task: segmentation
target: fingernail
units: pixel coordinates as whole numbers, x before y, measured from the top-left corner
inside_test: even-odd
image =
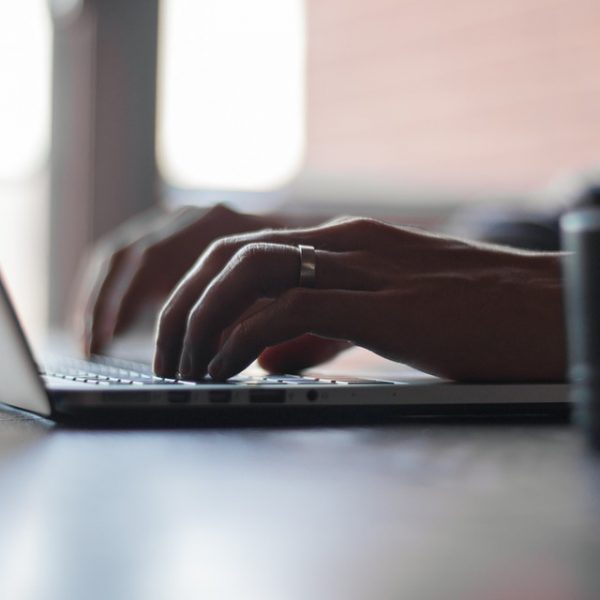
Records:
[[[180,375],[183,377],[190,376],[192,369],[192,359],[190,351],[184,351],[181,358],[179,368]]]

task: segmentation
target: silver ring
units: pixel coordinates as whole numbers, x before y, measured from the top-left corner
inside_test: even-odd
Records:
[[[314,247],[309,245],[297,245],[300,253],[300,264],[299,287],[315,287],[316,279],[316,252]]]

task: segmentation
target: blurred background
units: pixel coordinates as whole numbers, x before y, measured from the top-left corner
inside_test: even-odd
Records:
[[[173,205],[227,203],[247,212],[274,210],[367,214],[438,226],[478,210],[557,210],[561,199],[544,191],[555,177],[594,168],[600,163],[600,77],[596,76],[600,47],[600,3],[593,0],[193,0],[0,0],[0,263],[30,334],[39,340],[49,324],[64,320],[69,288],[85,248],[123,220],[158,203]]]

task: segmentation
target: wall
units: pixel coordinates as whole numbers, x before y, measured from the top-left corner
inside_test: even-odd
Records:
[[[506,191],[532,189],[546,182],[554,173],[600,164],[600,2],[592,0],[307,0],[308,16],[308,134],[307,167],[317,172],[352,172],[412,181]]]

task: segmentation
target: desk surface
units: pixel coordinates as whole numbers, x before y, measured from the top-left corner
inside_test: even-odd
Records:
[[[520,600],[597,599],[600,594],[600,484],[600,469],[584,454],[578,431],[567,425],[488,424],[484,425],[417,423],[384,427],[281,429],[106,431],[66,430],[12,411],[0,412],[0,598],[15,599],[178,599],[343,600],[366,599]]]

